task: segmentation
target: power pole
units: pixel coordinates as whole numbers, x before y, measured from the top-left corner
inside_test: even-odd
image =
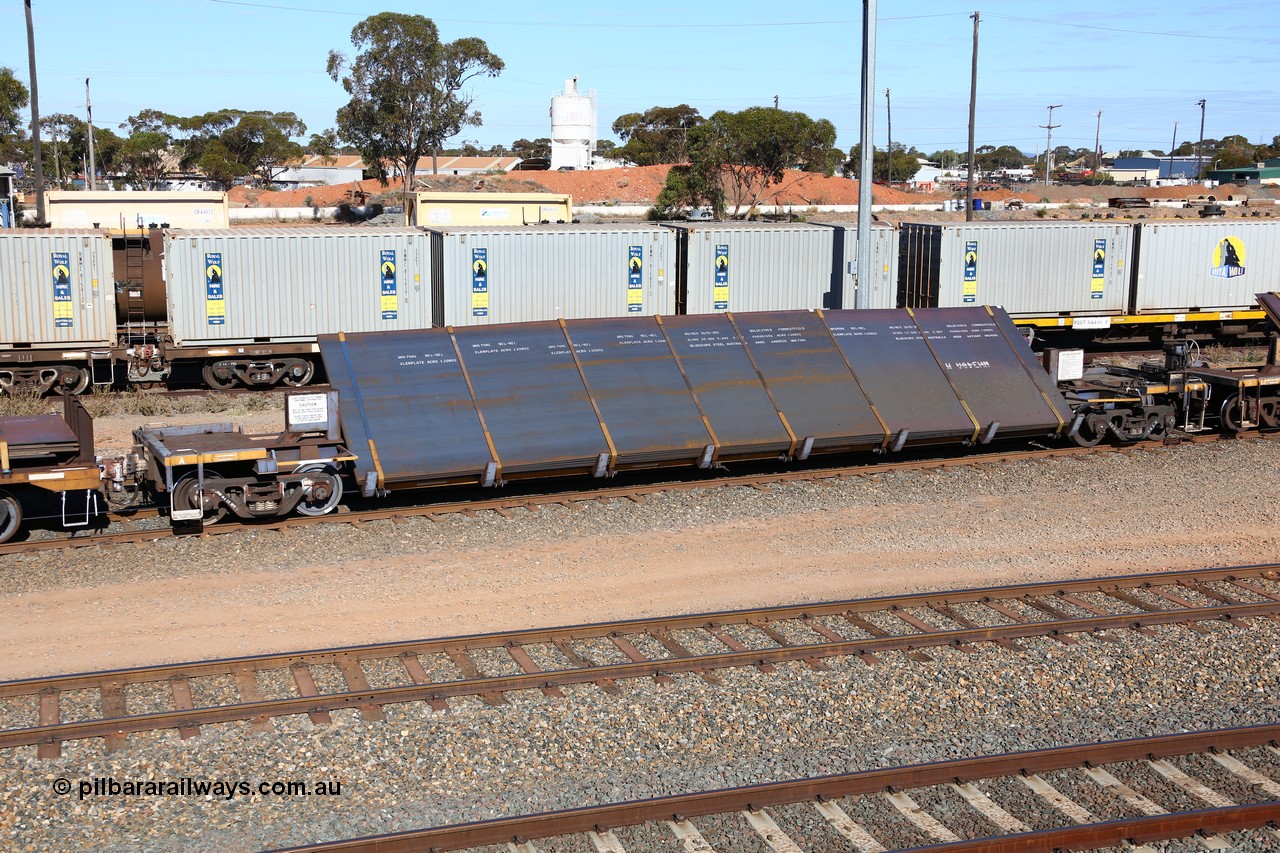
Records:
[[[887,183],[892,184],[892,133],[891,110],[890,89],[886,88],[885,92],[887,111]]]
[[[1197,103],[1201,111],[1199,141],[1196,148],[1197,178],[1203,177],[1202,155],[1204,135],[1205,113],[1206,103],[1206,99],[1201,99]]]
[[[1097,127],[1095,139],[1095,154],[1094,185],[1098,184],[1101,161],[1100,131],[1102,112],[1100,109],[1096,114],[1097,120]]]
[[[58,130],[56,124],[53,128],[53,144],[55,155],[55,183],[60,190],[62,187],[62,178],[60,170],[60,156]]]
[[[972,14],[973,24],[973,41],[971,67],[971,89],[969,105],[968,138],[968,154],[969,174],[966,183],[966,221],[972,221],[974,217],[973,202],[975,190],[973,178],[974,164],[976,158],[975,149],[975,130],[978,54],[978,40],[980,16],[977,10]]]
[[[773,96],[774,108],[776,111],[779,107],[779,95]]]
[[[89,90],[90,79],[86,78],[85,82],[86,86],[87,135],[89,160],[87,181],[89,190],[96,190],[96,170],[92,114]]]
[[[1059,104],[1057,105],[1048,105],[1048,124],[1040,127],[1047,130],[1046,152],[1045,163],[1045,176],[1044,183],[1046,187],[1050,185],[1050,181],[1052,150],[1051,139],[1053,129],[1060,126],[1052,124],[1052,114],[1053,110],[1064,105]]]
[[[1171,143],[1171,147],[1169,155],[1169,179],[1173,180],[1174,149],[1176,148],[1176,138],[1178,122],[1175,122],[1173,133],[1173,138]]]
[[[872,278],[871,225],[874,109],[875,83],[876,0],[863,0],[862,34],[860,153],[857,233],[858,239],[854,308],[868,308]]]
[[[31,0],[24,0],[29,59],[30,83],[31,122],[33,145],[33,161],[36,196],[36,215],[37,225],[44,225],[46,221],[45,214],[45,190],[41,146],[38,93]]]

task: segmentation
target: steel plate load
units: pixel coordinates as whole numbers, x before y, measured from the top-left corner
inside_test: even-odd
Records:
[[[510,479],[566,475],[606,476],[619,471],[668,465],[705,467],[729,460],[783,458],[802,460],[813,454],[898,449],[911,444],[984,443],[994,438],[1066,432],[1072,414],[1028,352],[1008,317],[997,308],[809,312],[805,311],[579,320],[320,337],[320,346],[330,378],[340,395],[340,414],[348,444],[358,456],[357,480],[384,489],[467,483],[495,485]]]

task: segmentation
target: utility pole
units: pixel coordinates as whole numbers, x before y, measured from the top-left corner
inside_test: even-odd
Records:
[[[773,96],[774,108],[776,111],[779,107],[779,95]]]
[[[1062,106],[1062,104],[1056,105],[1048,105],[1048,124],[1041,127],[1047,130],[1046,152],[1045,163],[1045,176],[1044,183],[1046,187],[1050,185],[1052,149],[1051,140],[1053,129],[1060,126],[1052,124],[1052,114],[1053,110]]]
[[[60,155],[58,129],[56,125],[53,128],[53,144],[55,155],[55,183],[60,190],[62,187],[62,178],[60,170]]]
[[[872,176],[874,136],[875,52],[877,16],[876,11],[877,0],[863,0],[862,34],[860,153],[857,233],[858,239],[854,308],[869,308],[872,275],[871,236]]]
[[[966,183],[966,221],[972,221],[974,217],[973,204],[975,190],[973,178],[974,164],[976,158],[975,149],[975,130],[978,54],[978,40],[980,16],[977,10],[972,14],[973,24],[973,41],[971,67],[971,89],[969,105],[968,136],[968,154],[969,174]]]
[[[1174,123],[1173,137],[1169,154],[1169,180],[1173,180],[1174,149],[1176,148],[1176,138],[1178,122]]]
[[[88,152],[88,170],[87,181],[89,190],[96,190],[96,170],[92,114],[89,90],[90,77],[85,79],[86,92],[87,130]]]
[[[1093,182],[1095,186],[1098,184],[1101,161],[1100,130],[1102,113],[1100,109],[1096,114],[1097,120],[1097,126],[1095,138],[1095,161],[1094,178]]]
[[[890,89],[886,88],[885,92],[887,111],[887,184],[892,184],[892,133],[891,110]]]
[[[31,122],[33,146],[33,161],[36,196],[36,216],[37,224],[42,226],[46,223],[45,213],[44,180],[42,160],[36,65],[31,0],[24,0],[29,60],[30,85]]]
[[[1202,156],[1204,133],[1206,99],[1201,99],[1197,103],[1201,111],[1199,141],[1196,148],[1197,178],[1203,178]]]

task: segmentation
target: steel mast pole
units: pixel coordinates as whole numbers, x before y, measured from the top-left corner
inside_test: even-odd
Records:
[[[976,163],[975,142],[975,134],[979,31],[980,15],[976,10],[972,15],[973,23],[973,42],[971,68],[971,89],[969,105],[968,128],[968,174],[966,182],[965,219],[970,222],[974,219],[973,202],[975,192],[974,175]]]
[[[29,60],[30,82],[31,123],[33,146],[33,162],[36,197],[36,213],[37,225],[43,226],[46,222],[45,213],[45,188],[42,159],[35,50],[31,0],[24,0]]]
[[[857,234],[858,240],[854,308],[864,309],[869,307],[869,292],[872,279],[871,232],[874,139],[876,10],[876,0],[863,0],[861,88],[860,150]]]

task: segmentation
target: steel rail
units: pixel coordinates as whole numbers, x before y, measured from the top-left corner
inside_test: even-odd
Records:
[[[599,500],[622,499],[641,501],[644,497],[668,492],[737,487],[765,488],[771,485],[873,476],[904,471],[932,470],[988,464],[1043,460],[1107,453],[1157,452],[1163,443],[1145,442],[1121,446],[1103,445],[1087,448],[1075,446],[1011,451],[892,462],[872,462],[855,465],[760,474],[751,474],[614,487],[595,487],[562,492],[349,511],[321,516],[293,516],[248,522],[228,520],[206,527],[198,534],[201,538],[238,532],[269,530],[280,531],[313,525],[331,523],[360,525],[383,520],[476,513],[484,511],[504,512],[521,508],[574,504]],[[155,541],[177,536],[170,527],[50,538],[0,544],[0,555]],[[1179,443],[1206,443],[1237,440],[1237,436],[1213,435],[1180,436]],[[1269,434],[1249,433],[1240,433],[1239,439],[1272,438]]]
[[[612,829],[659,821],[675,820],[786,805],[1019,775],[1033,775],[1088,765],[1094,766],[1277,744],[1280,724],[1198,732],[1079,745],[874,770],[603,805],[431,828],[268,851],[274,853],[420,853],[425,850],[448,851]],[[1154,819],[1076,826],[1002,838],[960,842],[978,847],[937,846],[938,850],[989,850],[992,842],[1028,840],[1032,835],[1040,836],[1031,847],[1004,848],[1011,850],[1040,850],[1056,836],[1064,840],[1047,848],[1065,847],[1073,837],[1084,838],[1093,833],[1104,840],[1127,823],[1145,840],[1180,837],[1209,826],[1215,832],[1261,826],[1280,817],[1280,801],[1243,806],[1164,815]]]
[[[520,690],[543,689],[644,677],[663,678],[679,673],[706,673],[717,669],[757,666],[840,656],[862,656],[872,662],[879,653],[946,646],[967,647],[971,644],[1102,631],[1257,617],[1280,618],[1279,597],[1260,603],[1233,603],[1220,606],[1146,610],[1130,613],[872,637],[864,639],[836,639],[833,632],[828,642],[802,644],[655,659],[644,658],[564,669],[527,671],[519,675],[487,676],[466,672],[463,679],[379,688],[354,689],[344,692],[293,697],[73,722],[64,722],[0,731],[0,749],[96,737],[119,737],[132,733],[165,729],[191,729],[203,725],[296,714],[367,708],[416,701],[438,701],[465,696],[492,696]],[[0,684],[1,695],[51,694],[58,689],[75,689],[112,683],[118,690],[124,682],[108,673],[47,680],[36,679]],[[183,664],[133,670],[135,674],[183,679],[209,673],[199,668],[217,666],[222,674],[234,668],[225,662],[195,665]],[[279,664],[273,668],[336,661],[342,654],[305,654],[257,658],[256,670],[265,659]],[[581,629],[516,632],[504,645],[515,648],[535,635],[553,639],[601,635],[598,626],[592,634],[580,634]],[[484,646],[454,639],[429,641],[428,651],[461,651]],[[659,619],[624,623],[640,632],[658,632],[673,621]],[[688,627],[707,626],[707,617],[680,617]],[[400,644],[390,644],[379,657],[395,657]],[[753,625],[750,610],[735,621]],[[609,629],[605,636],[623,636],[627,631]],[[486,635],[491,640],[503,635]]]
[[[557,639],[578,640],[651,632],[657,630],[675,631],[746,624],[755,621],[766,623],[854,613],[888,612],[950,604],[1052,597],[1078,592],[1102,592],[1260,578],[1280,581],[1280,563],[1251,565],[1017,584],[723,611],[710,611],[677,616],[634,619],[536,628],[246,656],[0,681],[0,699],[48,691],[93,688],[108,680],[126,684],[154,682],[177,676],[192,678],[222,675],[242,669],[281,669],[295,663],[326,664],[338,659],[368,660],[387,659],[406,654],[435,654],[457,649],[497,648],[549,643]],[[923,633],[894,635],[899,638],[928,636]],[[1149,615],[1149,611],[1115,618]],[[1186,614],[1183,609],[1166,612]],[[1060,623],[1022,623],[1047,625]]]

